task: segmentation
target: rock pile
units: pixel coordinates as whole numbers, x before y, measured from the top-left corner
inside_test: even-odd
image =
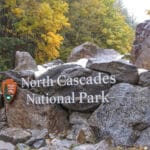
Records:
[[[150,103],[149,99],[150,95],[150,86],[149,79],[150,75],[149,71],[139,74],[136,66],[121,58],[121,54],[113,51],[112,55],[105,57],[111,50],[101,50],[99,57],[87,59],[86,67],[84,67],[78,63],[64,63],[60,61],[51,62],[37,67],[32,57],[26,53],[17,52],[17,59],[20,60],[25,56],[26,60],[30,59],[29,68],[25,62],[18,61],[16,68],[18,68],[4,73],[2,75],[6,78],[12,78],[18,85],[17,92],[13,102],[9,103],[5,102],[4,107],[0,109],[0,149],[25,150],[35,149],[44,150],[95,150],[115,150],[117,146],[124,146],[128,147],[133,146],[150,146]],[[58,103],[48,103],[49,101],[54,102]],[[25,66],[23,69],[19,66]],[[33,102],[33,97],[35,97],[35,101]],[[36,69],[43,68],[40,70]]]

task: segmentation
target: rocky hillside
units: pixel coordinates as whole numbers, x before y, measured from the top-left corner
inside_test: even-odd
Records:
[[[123,56],[114,50],[110,49],[101,49],[91,43],[85,43],[73,50],[68,63],[64,63],[60,60],[56,60],[42,65],[37,65],[28,52],[16,52],[16,67],[12,70],[1,73],[5,79],[12,78],[17,84],[17,92],[14,99],[11,103],[4,102],[0,110],[0,149],[17,150],[28,150],[32,149],[47,150],[115,150],[120,147],[137,147],[137,149],[143,148],[148,149],[150,145],[150,103],[149,99],[150,95],[150,71],[140,69],[123,58]],[[95,46],[96,48],[93,55],[91,54]],[[1,95],[1,101],[4,100]]]

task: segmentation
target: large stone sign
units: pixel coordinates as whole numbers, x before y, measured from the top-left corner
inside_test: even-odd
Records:
[[[18,62],[14,70],[3,72],[4,79],[13,79],[17,84],[17,92],[14,98],[10,103],[4,102],[5,107],[0,112],[0,129],[4,129],[0,131],[0,149],[7,141],[7,145],[11,145],[12,149],[16,146],[18,148],[22,147],[39,149],[66,150],[72,149],[75,150],[83,149],[102,150],[112,150],[117,148],[113,146],[144,146],[149,147],[149,135],[150,121],[149,117],[150,113],[149,109],[150,105],[149,96],[150,98],[149,81],[149,70],[139,74],[137,67],[126,60],[123,60],[121,55],[114,52],[109,55],[108,50],[103,50],[103,54],[96,58],[87,58],[87,63],[83,65],[79,63],[79,61],[71,63],[63,63],[62,61],[58,60],[42,65],[38,66],[34,63],[34,60],[29,53],[17,52],[18,61],[25,57],[27,60],[32,58],[32,60],[29,64],[19,61]],[[26,67],[22,70],[19,66],[22,66]],[[28,135],[24,137],[21,133]],[[20,144],[18,141],[24,142]]]

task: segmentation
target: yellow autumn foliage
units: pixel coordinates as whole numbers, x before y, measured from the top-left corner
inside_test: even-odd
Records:
[[[7,7],[11,6],[11,7],[16,5],[16,0],[5,0],[5,7]]]
[[[66,12],[67,14],[68,9],[68,5],[65,1],[61,0],[38,0],[40,1],[33,0],[23,1],[25,0],[20,0],[16,2],[15,0],[7,0],[9,5],[11,6],[12,14],[15,15],[18,20],[14,25],[16,31],[18,35],[22,38],[27,38],[27,41],[31,41],[33,43],[35,48],[34,53],[36,60],[40,63],[42,63],[56,58],[60,55],[58,50],[62,44],[63,38],[58,32],[64,27],[68,27],[70,24],[68,23],[68,19],[65,15]]]
[[[65,43],[63,48],[64,52],[69,46],[71,50],[71,48],[81,44],[87,41],[89,41],[98,44],[100,47],[105,48],[112,48],[122,53],[126,53],[130,51],[131,49],[134,38],[134,31],[132,27],[126,22],[125,17],[121,12],[120,8],[116,7],[115,8],[115,4],[116,0],[76,0],[74,1],[70,1],[70,5],[69,14],[68,16],[71,24],[71,29],[66,30]]]
[[[12,11],[17,17],[21,16],[24,12],[24,10],[20,8],[16,8],[12,9]]]

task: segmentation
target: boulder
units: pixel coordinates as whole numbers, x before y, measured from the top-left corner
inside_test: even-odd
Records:
[[[15,144],[27,141],[31,136],[31,133],[27,131],[20,128],[8,128],[6,129],[5,129],[1,131],[0,132],[0,138],[2,141],[9,142]]]
[[[0,140],[0,149],[3,150],[15,150],[15,146],[13,144],[6,142]]]
[[[34,80],[34,76],[33,77],[32,71],[19,71],[21,72],[13,71],[9,71],[4,74],[10,78],[14,79],[15,83],[16,81],[18,85],[19,86],[26,89],[26,88],[30,89],[30,92],[35,93],[39,95],[47,95],[47,93],[51,96],[59,96],[57,95],[64,96],[71,96],[72,92],[76,92],[75,99],[75,103],[71,104],[62,104],[63,106],[64,107],[70,110],[81,111],[92,111],[96,109],[99,106],[100,102],[92,103],[89,104],[86,99],[82,100],[85,102],[81,104],[79,104],[79,93],[81,92],[85,92],[90,95],[91,94],[93,95],[100,94],[104,91],[105,94],[107,94],[108,90],[111,86],[111,83],[106,84],[102,82],[102,84],[100,78],[104,78],[106,75],[109,79],[111,77],[107,74],[94,71],[91,70],[80,66],[75,64],[62,64],[64,65],[59,65],[52,68],[48,70],[37,78],[35,80],[45,80],[48,78],[53,81],[54,85],[46,87],[42,87],[41,82],[39,87],[32,87],[22,86],[22,82],[21,78],[26,79],[24,80],[29,81]],[[91,78],[90,84],[85,84],[81,85],[80,83],[75,85],[67,85],[67,84],[62,86],[58,85],[57,80],[60,76],[62,76],[66,78],[66,80],[73,80],[78,78],[79,80],[83,78],[83,80],[85,80],[84,78]],[[97,84],[94,83],[94,77],[95,78],[96,82],[100,82]],[[64,82],[65,81],[59,80],[60,82]]]
[[[70,117],[70,122],[72,125],[71,131],[69,133],[67,137],[67,139],[72,140],[74,140],[81,144],[88,143],[94,143],[95,141],[95,137],[94,133],[90,127],[87,120],[89,118],[90,114],[78,113],[79,112],[74,112],[70,115],[69,119]]]
[[[137,84],[138,80],[138,71],[136,67],[136,66],[133,65],[123,60],[113,61],[97,59],[90,59],[87,64],[87,68],[91,68],[90,69],[102,72],[108,73],[115,76],[115,77],[118,82],[122,82],[134,84]]]
[[[36,143],[41,143],[41,141],[43,141],[46,137],[48,134],[48,130],[47,129],[39,130],[33,129],[35,130],[28,129],[28,131],[32,133],[32,137],[27,141],[26,142],[27,145],[32,146],[35,144],[36,145],[38,145],[34,143],[38,142]]]
[[[97,53],[97,52],[100,48],[96,45],[90,42],[86,42],[81,45],[74,48],[71,53],[69,57],[68,56],[68,60],[69,62],[73,61],[77,61],[79,59],[83,58],[87,58],[94,57]]]
[[[58,86],[57,83],[57,79],[60,75],[65,69],[74,68],[80,67],[79,65],[73,64],[64,64],[62,65],[55,66],[43,73],[40,74],[42,75],[38,75],[37,72],[35,72],[36,78],[34,79],[38,80],[47,79],[47,76],[50,80],[51,78],[54,82],[53,81],[54,85],[52,86],[43,88],[42,86],[30,89],[34,92],[37,93],[46,94],[48,91],[49,95],[50,95],[54,94],[57,90]]]
[[[37,70],[37,66],[34,60],[31,55],[27,52],[22,52],[18,51],[16,52],[16,56],[15,61],[16,59],[15,65],[15,69],[13,70],[18,71],[31,70],[36,71]]]
[[[104,76],[110,77],[108,74],[98,72],[90,70],[91,69],[84,68],[78,65],[74,64],[65,64],[63,65],[57,66],[49,70],[38,78],[37,77],[38,80],[45,79],[48,77],[54,81],[54,86],[46,87],[44,88],[42,87],[30,89],[37,93],[41,93],[44,94],[49,93],[49,95],[56,96],[60,95],[63,96],[71,96],[72,92],[75,92],[75,103],[69,104],[63,103],[62,106],[70,110],[79,111],[92,111],[99,106],[100,102],[94,103],[94,102],[89,104],[86,99],[82,100],[84,101],[83,103],[79,103],[80,99],[79,98],[79,93],[82,92],[86,92],[87,94],[91,94],[95,95],[97,94],[101,94],[102,91],[106,92],[104,93],[106,94],[108,90],[111,86],[110,83],[106,84],[102,83],[104,82],[98,84],[94,84],[94,77],[97,78],[96,81],[99,78],[103,78]],[[79,81],[82,77],[84,81],[85,79],[83,78],[91,78],[91,79],[93,83],[86,85],[88,84],[84,84],[82,86],[79,82],[75,84],[74,79],[78,80],[79,78]],[[59,84],[60,83],[58,86],[58,80],[57,80],[60,76],[63,78],[59,80]],[[66,82],[69,81],[71,82]],[[60,85],[61,83],[61,87]]]
[[[71,104],[62,104],[63,106],[64,107],[70,110],[82,112],[87,112],[94,111],[101,103],[102,99],[99,99],[99,100],[97,103],[95,98],[93,98],[93,102],[88,102],[88,98],[82,98],[83,103],[80,103],[80,100],[81,96],[79,96],[80,92],[84,92],[88,95],[93,95],[93,97],[96,95],[102,95],[102,91],[106,95],[108,91],[111,86],[110,79],[107,84],[103,83],[102,79],[106,77],[111,78],[108,74],[103,73],[90,70],[85,68],[79,67],[77,68],[72,68],[64,70],[61,74],[61,75],[65,75],[67,79],[71,78],[72,79],[76,78],[81,79],[82,77],[87,79],[92,78],[90,79],[94,80],[94,77],[98,82],[98,80],[101,81],[97,84],[93,82],[92,84],[88,84],[82,85],[80,84],[72,86],[65,86],[61,88],[61,87],[57,89],[54,95],[57,95],[58,93],[62,95],[67,95],[71,93],[73,91],[75,91],[76,96],[75,99],[75,103]]]
[[[114,141],[116,145],[133,146],[136,142],[142,135],[142,130],[144,130],[149,127],[150,127],[150,115],[149,117],[150,111],[150,103],[149,99],[150,95],[150,91],[148,87],[144,87],[134,86],[127,83],[119,83],[121,84],[114,85],[110,90],[108,94],[108,98],[110,102],[109,104],[100,105],[98,109],[93,113],[89,120],[89,124],[99,132],[98,136],[103,139],[104,138],[109,137],[113,138]]]
[[[148,20],[144,22],[139,24],[140,25],[137,25],[136,31],[136,35],[135,40],[133,44],[133,48],[131,54],[132,58],[131,56],[131,62],[135,64],[136,66],[140,68],[144,68],[150,70],[150,58],[149,60],[150,56],[150,20]]]
[[[146,87],[150,86],[150,71],[142,73],[141,72],[139,79],[139,85],[144,86],[142,87]]]
[[[32,104],[27,104],[27,95],[31,95],[34,93],[32,93],[26,89],[22,89],[18,87],[17,90],[17,94],[13,103],[10,103],[5,105],[8,124],[11,127],[18,127],[34,129],[47,129],[51,132],[61,132],[67,129],[69,125],[69,123],[67,117],[68,116],[67,114],[60,106],[56,105],[40,105]],[[35,95],[38,96],[40,95]]]
[[[137,140],[135,145],[140,146],[147,147],[147,145],[150,149],[150,141],[149,143],[150,139],[150,127],[142,131],[139,139]]]
[[[119,59],[123,56],[121,54],[116,51],[112,49],[102,49],[100,48],[96,45],[90,42],[86,42],[81,45],[74,48],[71,53],[68,59],[69,62],[76,61],[82,58],[97,58],[104,59],[102,58],[107,59],[112,59],[114,60]]]

